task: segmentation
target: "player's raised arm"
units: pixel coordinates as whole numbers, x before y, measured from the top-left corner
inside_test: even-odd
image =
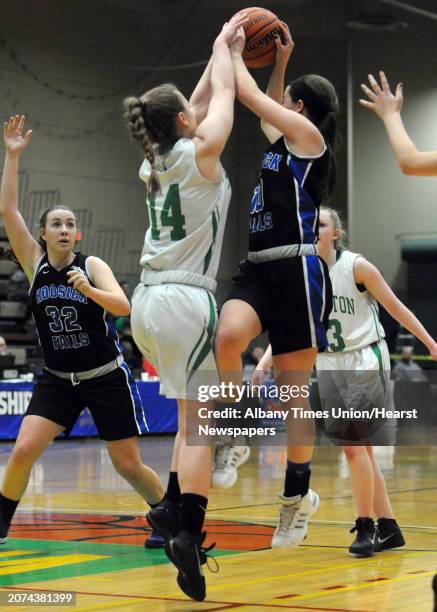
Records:
[[[364,285],[369,293],[384,307],[387,312],[405,328],[409,331],[425,345],[429,351],[433,359],[437,359],[437,344],[417,318],[397,297],[386,282],[377,268],[363,257],[357,257],[354,264],[354,277],[356,282]]]
[[[279,36],[275,36],[276,53],[274,66],[270,78],[266,93],[271,98],[279,104],[283,105],[284,95],[284,85],[286,68],[291,55],[294,48],[294,44],[288,27],[285,22],[281,22],[281,28],[283,33],[282,38]],[[281,136],[281,132],[261,118],[261,128],[268,140],[273,143]]]
[[[191,96],[189,102],[196,116],[196,120],[198,125],[204,120],[207,114],[212,93],[211,81],[212,63],[212,57],[211,57],[204,71]]]
[[[398,83],[394,95],[392,92],[384,72],[380,71],[381,86],[370,73],[369,78],[370,88],[365,83],[360,86],[369,99],[360,99],[361,105],[375,112],[383,122],[392,148],[401,170],[405,175],[428,176],[437,176],[437,151],[419,152],[406,130],[401,115],[403,100],[403,88],[402,83]]]
[[[18,208],[18,180],[19,162],[21,154],[27,146],[30,140],[32,131],[28,131],[23,135],[25,116],[14,115],[4,125],[4,140],[6,152],[0,195],[0,210],[5,228],[13,251],[29,279],[32,279],[35,265],[42,252],[41,247],[30,233]]]
[[[233,124],[235,92],[233,67],[229,48],[229,44],[239,29],[247,20],[245,13],[239,13],[232,18],[230,22],[224,25],[221,32],[214,42],[213,49],[211,73],[211,96],[206,117],[198,127],[195,134],[196,159],[201,170],[206,170],[205,175],[217,173],[219,158],[229,137]]]
[[[279,134],[283,134],[288,142],[299,155],[318,155],[323,151],[324,139],[316,125],[301,113],[295,111],[280,104],[261,91],[245,65],[242,56],[244,41],[240,35],[237,42],[231,45],[236,81],[236,92],[240,101],[265,122],[277,130]]]

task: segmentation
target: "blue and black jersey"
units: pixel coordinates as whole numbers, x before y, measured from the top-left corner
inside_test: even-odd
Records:
[[[287,148],[284,137],[283,136],[268,148],[264,155],[260,176],[251,201],[249,251],[259,251],[279,246],[295,244],[313,244],[317,242],[319,222],[319,206],[329,178],[330,157],[327,148],[318,156],[298,156]]]
[[[91,282],[87,272],[87,256],[78,252],[70,265],[59,271],[51,266],[45,254],[38,264],[30,291],[31,306],[45,363],[48,368],[63,372],[79,372],[94,369],[106,364],[115,359],[121,352],[114,324],[108,321],[107,312],[95,302],[73,288],[68,282],[67,272],[78,266]]]

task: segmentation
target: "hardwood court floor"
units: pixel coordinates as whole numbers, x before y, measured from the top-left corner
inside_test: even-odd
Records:
[[[236,610],[260,611],[291,610],[378,612],[387,611],[430,612],[432,608],[431,579],[437,568],[437,453],[435,447],[381,449],[380,458],[397,517],[403,528],[407,543],[406,548],[361,559],[352,557],[346,550],[353,536],[349,534],[355,515],[346,465],[340,451],[333,447],[316,449],[312,485],[320,494],[321,505],[311,524],[307,541],[295,551],[272,551],[269,547],[278,507],[276,494],[281,488],[285,456],[278,448],[254,449],[248,463],[239,470],[239,480],[233,489],[212,492],[207,516],[208,542],[217,542],[218,575],[207,572],[207,600],[202,603],[191,602],[180,592],[175,581],[176,571],[161,551],[146,551],[143,546],[148,530],[142,501],[113,470],[103,445],[97,441],[53,443],[34,469],[28,490],[19,507],[8,542],[0,548],[0,610],[12,609],[5,602],[6,593],[14,591],[64,590],[77,592],[76,611],[107,610],[143,611]],[[166,480],[172,442],[171,437],[154,437],[141,440],[143,456]],[[0,476],[3,470],[11,444],[0,444]],[[14,610],[58,610],[62,607],[25,607],[14,604]]]

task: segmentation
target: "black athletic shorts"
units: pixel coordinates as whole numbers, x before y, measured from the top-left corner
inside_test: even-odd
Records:
[[[324,261],[316,255],[290,258],[255,264],[245,260],[240,265],[240,272],[233,280],[232,288],[226,300],[239,299],[251,305],[257,313],[261,323],[263,331],[268,330],[273,355],[277,355],[313,347],[323,349],[328,345],[326,334],[328,319],[332,305],[332,289],[328,269]]]
[[[82,381],[74,386],[70,380],[58,377],[45,370],[38,375],[31,399],[25,415],[35,415],[44,417],[64,427],[66,435],[70,433],[77,419],[84,408],[88,408],[94,420],[99,435],[103,440],[110,441],[119,440],[140,435],[148,431],[146,420],[137,386],[126,364],[122,363],[115,371],[99,377]]]

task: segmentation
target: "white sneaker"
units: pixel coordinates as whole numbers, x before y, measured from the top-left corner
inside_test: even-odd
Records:
[[[248,460],[250,456],[250,448],[247,446],[232,446],[228,444],[219,443],[216,447],[215,452],[214,463],[212,473],[212,486],[219,488],[229,488],[233,486],[237,480],[238,476],[237,472],[237,468]]]
[[[309,518],[317,511],[320,503],[319,495],[310,489],[307,494],[303,497],[299,495],[288,498],[281,494],[278,496],[285,502],[281,507],[278,527],[275,530],[272,540],[272,548],[293,548],[299,545],[306,538]]]

